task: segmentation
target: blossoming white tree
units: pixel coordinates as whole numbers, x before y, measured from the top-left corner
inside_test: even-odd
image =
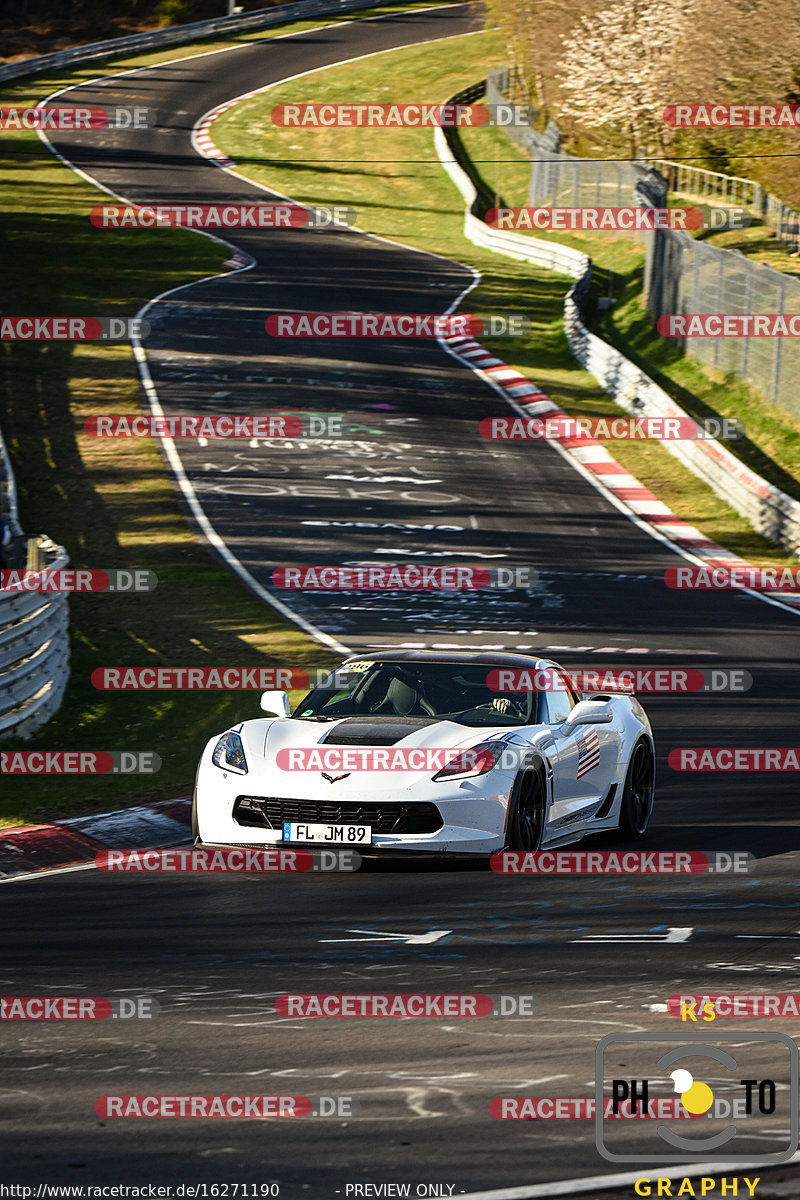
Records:
[[[581,18],[564,42],[564,55],[555,68],[560,85],[568,100],[569,112],[586,128],[603,128],[607,137],[624,139],[632,156],[639,150],[655,144],[662,149],[667,132],[662,115],[665,105],[673,100],[679,47],[686,27],[689,5],[672,0],[617,0],[612,5],[594,14]]]

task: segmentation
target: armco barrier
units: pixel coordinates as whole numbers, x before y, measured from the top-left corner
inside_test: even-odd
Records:
[[[493,230],[478,216],[479,204],[477,189],[456,155],[464,159],[456,131],[434,129],[434,144],[442,165],[466,202],[464,232],[469,241],[486,249],[575,278],[564,300],[564,327],[570,347],[580,365],[594,375],[603,389],[626,411],[640,417],[688,417],[684,410],[657,384],[619,352],[588,329],[583,317],[591,283],[592,263],[588,256],[571,248],[523,234]],[[756,530],[796,555],[800,554],[800,503],[763,479],[733,455],[720,441],[667,441],[661,444],[753,524]],[[448,104],[471,103],[482,93],[478,84],[451,97]]]
[[[4,441],[0,432],[0,514],[7,523],[14,539],[19,539],[22,532],[18,522],[16,487],[13,471]]]
[[[0,737],[9,734],[26,737],[48,721],[60,705],[69,675],[68,598],[63,594],[48,596],[44,594],[0,592]],[[17,547],[23,539],[18,518],[15,478],[5,444],[0,433],[0,476],[2,480],[2,514],[12,531]],[[59,568],[66,566],[68,561],[65,551],[45,537],[28,540],[26,566],[35,569],[45,566]]]
[[[66,594],[49,595],[32,592],[0,592],[0,737],[12,732],[18,737],[27,737],[50,719],[59,707],[70,675],[70,637]],[[14,535],[14,546],[18,547],[23,540],[17,513],[17,486],[6,445],[0,433],[0,473],[2,480],[2,502],[0,508]],[[28,558],[25,565],[33,569],[49,566],[59,569],[69,563],[65,551],[47,538],[31,538],[28,543]]]
[[[130,52],[189,42],[219,33],[238,32],[273,26],[308,17],[354,11],[368,7],[368,0],[297,0],[289,4],[267,9],[261,9],[244,15],[216,18],[74,47],[69,49],[0,66],[0,81]]]
[[[69,675],[68,603],[66,595],[29,592],[0,592],[0,736],[11,734],[25,738],[47,722],[60,705]],[[60,570],[66,566],[69,560],[64,550],[44,537],[32,539],[37,567]]]

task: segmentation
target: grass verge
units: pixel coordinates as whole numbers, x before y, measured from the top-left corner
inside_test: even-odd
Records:
[[[91,671],[100,666],[188,666],[307,667],[332,665],[333,656],[259,602],[209,554],[189,528],[157,445],[138,439],[112,445],[84,435],[86,417],[140,409],[138,376],[128,344],[6,342],[0,345],[0,422],[17,474],[21,520],[26,533],[45,532],[68,549],[73,566],[143,568],[155,571],[160,583],[152,595],[76,596],[70,600],[71,677],[62,708],[25,748],[152,751],[162,757],[162,770],[155,776],[61,777],[9,777],[0,794],[0,826],[46,820],[190,793],[199,752],[208,736],[259,710],[254,693],[103,693],[91,687]],[[229,251],[206,238],[182,230],[134,231],[115,242],[112,260],[106,234],[90,225],[86,217],[99,193],[52,157],[32,131],[2,135],[0,252],[5,270],[5,313],[34,316],[132,316],[147,299],[167,289],[220,272]],[[67,72],[19,79],[5,87],[2,101],[31,105],[55,89],[113,71],[187,56],[232,44],[230,39],[97,63]],[[284,26],[278,35],[354,19],[350,14]],[[275,35],[262,31],[233,40],[245,43]],[[399,10],[384,6],[358,12],[357,17]],[[6,750],[20,744],[12,736],[2,741]]]

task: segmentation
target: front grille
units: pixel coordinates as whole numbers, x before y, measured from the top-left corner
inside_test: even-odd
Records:
[[[299,799],[240,796],[235,801],[233,812],[234,821],[241,826],[281,831],[284,821],[369,825],[375,834],[434,834],[443,827],[443,820],[436,806],[429,802],[392,804],[352,802],[318,801]]]

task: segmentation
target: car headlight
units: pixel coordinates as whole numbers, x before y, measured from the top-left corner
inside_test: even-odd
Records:
[[[212,762],[221,769],[232,768],[247,774],[248,769],[241,738],[238,733],[230,731],[221,736],[213,752]]]
[[[487,742],[461,752],[445,767],[432,777],[433,781],[452,780],[458,778],[470,778],[483,775],[493,769],[504,752],[511,748],[504,742]]]

